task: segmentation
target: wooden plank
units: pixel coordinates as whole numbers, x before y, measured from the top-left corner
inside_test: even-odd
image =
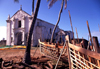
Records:
[[[93,37],[93,43],[95,50],[96,53],[99,53],[99,45],[97,37]]]
[[[47,62],[47,63],[50,68],[51,69],[53,69],[53,65],[49,62]]]
[[[90,56],[87,58],[89,58],[89,62],[93,63],[90,61],[92,60]],[[91,69],[93,69],[93,66],[90,64]]]
[[[20,64],[26,67],[28,67],[32,69],[36,69],[36,67],[34,67],[30,65],[29,65],[26,63],[21,62]]]
[[[73,38],[75,44],[74,33],[72,23],[70,12],[68,9],[68,11],[70,20],[71,27],[73,34]]]
[[[86,21],[87,23],[87,25],[89,33],[91,44],[93,46],[92,38],[89,26],[88,21]]]
[[[78,51],[86,55],[87,55],[96,59],[99,59],[100,61],[100,54],[98,53],[93,52],[85,49],[78,46],[76,46],[72,44],[69,43],[69,47],[76,50],[77,51]]]
[[[77,28],[75,27],[77,38],[78,40],[78,44],[79,42],[78,33],[77,32]]]
[[[97,62],[98,67],[100,67],[100,61],[98,59]]]
[[[66,41],[67,50],[68,58],[69,65],[69,69],[71,69],[71,61],[69,48],[68,41]]]
[[[39,43],[45,46],[56,48],[56,46],[51,44],[46,44],[45,42],[41,42],[39,39]],[[59,45],[58,44],[58,48],[63,48],[63,46]],[[65,48],[66,50],[66,47]]]
[[[76,65],[76,69],[78,65],[77,62],[78,62],[76,58],[77,58],[76,54],[78,53],[73,49],[73,51],[75,54],[74,53],[76,64],[75,62]]]
[[[50,60],[49,58],[41,58],[39,59],[30,61],[33,63],[44,63]]]
[[[23,69],[25,67],[21,65],[21,66],[14,64],[12,64],[12,69],[14,68]]]

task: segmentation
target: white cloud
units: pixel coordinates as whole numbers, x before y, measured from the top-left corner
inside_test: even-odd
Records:
[[[94,31],[90,34],[92,34],[92,36],[94,36],[98,37],[98,41],[100,42],[100,32],[98,31]]]
[[[4,37],[6,40],[6,31],[7,33],[6,29],[7,31],[6,26],[0,26],[0,39],[1,41]]]

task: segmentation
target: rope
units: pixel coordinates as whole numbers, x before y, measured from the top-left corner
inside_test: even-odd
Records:
[[[38,48],[38,46],[35,51],[33,55],[34,56]],[[38,45],[39,45],[38,43],[37,47]]]

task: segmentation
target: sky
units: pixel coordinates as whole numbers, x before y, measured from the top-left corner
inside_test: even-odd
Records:
[[[66,31],[71,31],[70,19],[69,18],[68,10],[70,10],[71,17],[74,33],[75,38],[77,38],[76,35],[75,27],[77,28],[78,36],[79,38],[83,38],[82,37],[88,40],[88,30],[86,22],[88,20],[89,25],[92,36],[97,36],[100,43],[100,34],[98,24],[100,25],[100,0],[69,0],[67,3],[67,8],[62,10],[64,11],[62,12],[60,21],[58,26],[62,29]],[[0,0],[0,40],[4,38],[6,39],[6,34],[7,36],[6,31],[7,30],[6,28],[7,24],[6,21],[9,14],[11,18],[14,14],[15,13],[20,9],[20,5],[22,5],[22,10],[24,10],[25,11],[31,15],[32,11],[32,0],[19,0],[19,3],[15,3],[14,0]],[[40,6],[38,14],[38,18],[51,23],[55,25],[57,21],[59,12],[61,7],[61,1],[63,0],[58,0],[49,10],[48,7],[49,2],[46,1],[48,0],[41,0]],[[35,6],[36,4],[36,0],[35,1]]]

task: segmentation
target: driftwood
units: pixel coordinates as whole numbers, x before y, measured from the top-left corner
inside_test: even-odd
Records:
[[[42,59],[32,60],[30,61],[33,63],[45,63],[50,60],[47,58],[40,58]]]
[[[32,64],[30,65],[25,63],[21,61],[16,61],[10,60],[12,61],[2,60],[2,62],[0,62],[0,69],[9,69],[7,68],[14,69],[28,69],[26,68],[35,69],[53,69],[54,67],[51,63],[50,59],[45,56],[40,56],[42,57],[36,57],[38,58],[32,57],[31,58]]]
[[[21,66],[14,64],[12,64],[12,68],[16,68],[21,69],[25,67],[21,65]]]
[[[45,66],[43,67],[46,69],[51,69],[49,67]]]
[[[21,65],[25,65],[23,66],[28,67],[32,69],[36,69],[36,68],[25,63],[21,62]]]
[[[53,69],[53,67],[51,63],[49,62],[47,62],[47,63],[50,68],[51,69]]]

